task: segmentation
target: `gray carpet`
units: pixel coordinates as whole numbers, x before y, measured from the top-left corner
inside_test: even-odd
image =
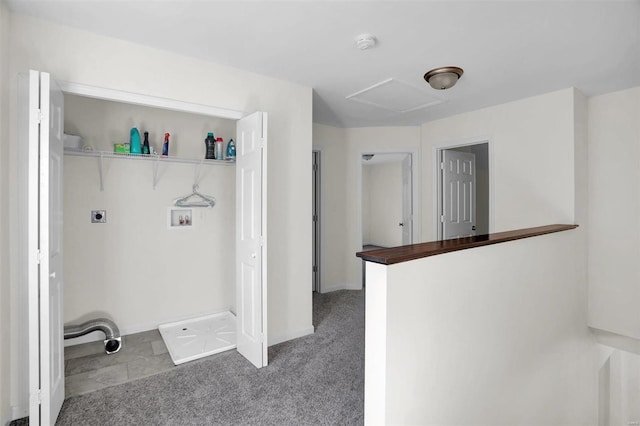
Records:
[[[363,425],[364,369],[364,291],[338,291],[326,294],[313,294],[315,334],[277,345],[269,348],[269,366],[258,370],[235,351],[231,351],[182,365],[171,371],[65,400],[57,425],[101,425],[110,424],[143,425]]]

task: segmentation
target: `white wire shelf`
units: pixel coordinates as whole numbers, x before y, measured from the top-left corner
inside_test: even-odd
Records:
[[[163,163],[171,162],[185,164],[200,164],[235,165],[235,160],[222,160],[200,159],[190,159],[177,157],[165,156],[154,154],[141,154],[119,153],[104,151],[82,151],[70,149],[64,149],[64,154],[71,156],[87,157],[128,159],[135,160],[157,161]]]
[[[155,190],[159,181],[160,176],[159,171],[161,164],[175,163],[182,164],[192,164],[196,166],[195,174],[196,178],[196,183],[201,165],[222,165],[226,166],[235,165],[235,160],[190,159],[175,157],[162,156],[155,154],[150,155],[143,154],[118,153],[103,151],[81,151],[69,149],[64,149],[64,154],[70,156],[87,157],[96,158],[98,163],[98,170],[100,182],[100,191],[104,191],[104,159],[121,159],[152,162],[153,168],[153,189]]]

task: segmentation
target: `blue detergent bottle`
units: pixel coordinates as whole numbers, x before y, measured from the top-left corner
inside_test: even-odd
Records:
[[[133,154],[141,154],[141,141],[139,132],[137,128],[132,128],[130,131],[130,153]]]
[[[236,155],[236,151],[235,144],[233,140],[234,139],[230,139],[227,145],[226,152],[226,159],[231,160],[235,160]]]

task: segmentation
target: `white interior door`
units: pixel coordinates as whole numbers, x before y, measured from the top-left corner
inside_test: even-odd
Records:
[[[442,210],[441,214],[442,234],[442,239],[448,239],[476,235],[476,177],[475,154],[450,150],[443,150],[441,166],[442,176]]]
[[[267,365],[267,329],[266,316],[267,312],[266,247],[266,130],[267,118],[265,113],[257,112],[239,120],[237,124],[236,185],[236,210],[237,214],[236,239],[236,299],[237,321],[237,351],[259,368]]]
[[[413,191],[412,186],[412,156],[408,153],[402,162],[402,192],[403,196],[402,201],[402,244],[407,245],[412,244],[413,224],[413,210],[412,195]]]
[[[31,72],[21,81],[19,96],[26,99],[28,119],[20,119],[21,125],[25,125],[28,143],[27,178],[27,216],[27,266],[29,325],[29,420],[32,425],[49,425],[55,423],[64,399],[64,365],[62,299],[63,283],[62,274],[62,193],[63,129],[63,95],[48,73]]]

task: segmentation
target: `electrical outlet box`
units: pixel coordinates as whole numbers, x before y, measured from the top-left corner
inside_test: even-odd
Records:
[[[104,210],[92,210],[91,213],[91,223],[106,223],[106,211]]]

